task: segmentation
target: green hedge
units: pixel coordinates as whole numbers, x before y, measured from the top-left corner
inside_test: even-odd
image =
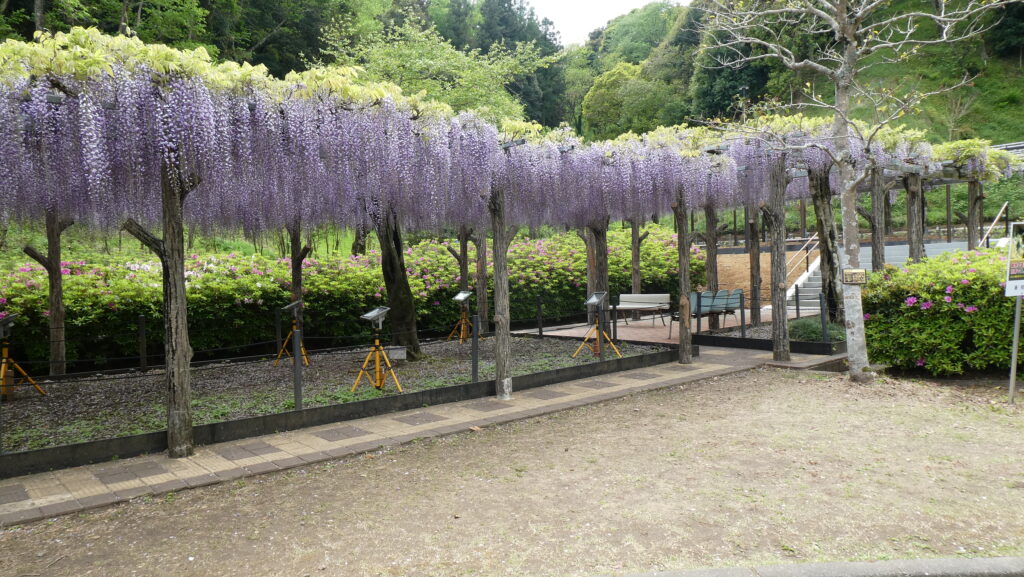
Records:
[[[141,314],[146,320],[150,353],[162,353],[161,272],[157,262],[114,262],[110,256],[90,255],[83,260],[64,262],[68,360],[111,360],[138,355],[137,320]],[[196,351],[237,348],[274,338],[274,310],[290,302],[289,260],[230,255],[189,255],[186,265],[191,343]],[[368,309],[387,303],[378,255],[372,252],[366,256],[304,261],[306,332],[310,337],[330,337],[335,345],[353,344],[368,333],[368,326],[357,317]],[[582,313],[586,287],[585,249],[577,235],[570,233],[543,240],[522,239],[510,248],[511,319],[532,321],[536,316],[536,295],[542,294],[546,319]],[[418,310],[419,329],[440,331],[451,327],[457,319],[458,307],[451,299],[458,290],[458,266],[447,249],[449,242],[423,241],[406,250],[405,260]],[[44,271],[36,264],[25,264],[0,277],[0,315],[19,313],[15,340],[20,358],[29,362],[47,359],[47,283]],[[670,230],[651,225],[641,253],[644,291],[677,293],[676,243]],[[629,230],[612,230],[609,235],[610,282],[613,294],[630,291]],[[703,254],[695,253],[691,270],[697,284],[704,282]]]
[[[863,294],[868,348],[871,361],[908,369],[919,368],[935,375],[961,374],[968,370],[1008,369],[1010,365],[1013,313],[1013,300],[1004,296],[1003,286],[1006,272],[1006,251],[994,250],[949,253],[900,269],[889,267],[882,273],[873,274]]]

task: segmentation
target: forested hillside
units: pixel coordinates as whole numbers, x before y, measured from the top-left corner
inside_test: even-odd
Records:
[[[800,104],[810,94],[829,95],[830,87],[812,75],[798,75],[767,59],[736,70],[714,67],[714,53],[702,50],[702,0],[683,6],[667,1],[653,2],[614,19],[591,33],[585,45],[564,47],[551,22],[539,17],[525,0],[0,0],[0,37],[30,38],[35,30],[64,30],[76,25],[94,26],[106,32],[134,34],[148,42],[160,42],[179,47],[203,46],[217,58],[264,64],[276,77],[320,63],[358,64],[370,80],[395,82],[408,93],[444,101],[457,110],[474,109],[493,119],[526,117],[549,127],[565,123],[589,139],[613,138],[625,132],[643,133],[656,127],[713,118],[737,118],[763,103]],[[1024,4],[1016,3],[1001,11],[991,30],[969,42],[925,50],[898,66],[882,65],[870,70],[867,82],[897,90],[933,90],[968,76],[977,76],[972,84],[929,100],[903,123],[926,130],[934,140],[979,137],[999,142],[1024,140]],[[791,34],[788,47],[799,55],[827,38]],[[857,113],[866,118],[876,112],[864,104]],[[900,0],[894,8],[922,0]]]

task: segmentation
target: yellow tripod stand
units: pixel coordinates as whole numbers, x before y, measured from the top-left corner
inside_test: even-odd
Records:
[[[457,335],[461,344],[470,338],[472,331],[472,324],[469,318],[468,311],[464,309],[462,310],[459,320],[447,338],[449,341]]]
[[[581,345],[572,356],[574,359],[584,348],[589,346],[596,356],[601,354],[602,341],[607,343],[620,359],[622,355],[612,340],[603,329],[598,321],[595,323],[586,334]],[[589,342],[593,335],[593,342]]]
[[[282,347],[278,353],[276,358],[272,366],[277,367],[282,357],[286,355],[290,358],[293,356],[289,349],[289,342],[292,339],[297,328],[297,321],[293,320],[291,330],[283,341]],[[300,349],[304,366],[309,366],[310,364],[306,349],[303,342],[300,342]]]
[[[46,396],[47,392],[33,379],[29,376],[15,360],[10,355],[9,350],[10,344],[5,336],[0,344],[0,387],[0,400],[9,401],[13,399],[14,391],[14,386],[27,383],[32,385],[42,396]],[[20,377],[15,376],[16,372]],[[18,379],[16,383],[14,379]]]
[[[393,368],[385,349],[381,344],[379,333],[374,333],[374,343],[366,357],[351,391],[352,393],[356,391],[364,375],[366,376],[368,381],[372,381],[375,388],[379,390],[383,390],[386,384],[387,377],[390,376],[394,381],[398,392],[402,392],[402,388]],[[373,375],[366,369],[370,364],[373,360]]]

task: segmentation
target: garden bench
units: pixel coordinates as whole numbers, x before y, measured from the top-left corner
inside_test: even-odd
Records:
[[[699,319],[705,317],[731,314],[735,316],[737,310],[742,307],[743,293],[742,288],[731,290],[721,290],[716,292],[706,291],[701,293],[691,292],[690,297],[691,317]],[[671,338],[672,327],[671,323],[680,319],[677,311],[670,316],[669,327],[669,338]],[[698,321],[698,333],[700,323]]]
[[[664,325],[665,312],[669,311],[671,307],[671,298],[669,294],[620,294],[618,304],[616,308],[617,312],[652,311],[656,313],[661,313],[661,317]],[[652,316],[652,326],[654,323],[654,316]],[[628,326],[628,315],[626,321]]]

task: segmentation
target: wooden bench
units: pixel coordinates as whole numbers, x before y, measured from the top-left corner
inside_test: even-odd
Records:
[[[616,311],[621,312],[650,311],[661,314],[663,325],[665,324],[665,313],[669,311],[671,307],[671,296],[667,294],[620,294]],[[628,324],[628,314],[625,322]],[[652,324],[654,324],[654,318],[652,315]]]

